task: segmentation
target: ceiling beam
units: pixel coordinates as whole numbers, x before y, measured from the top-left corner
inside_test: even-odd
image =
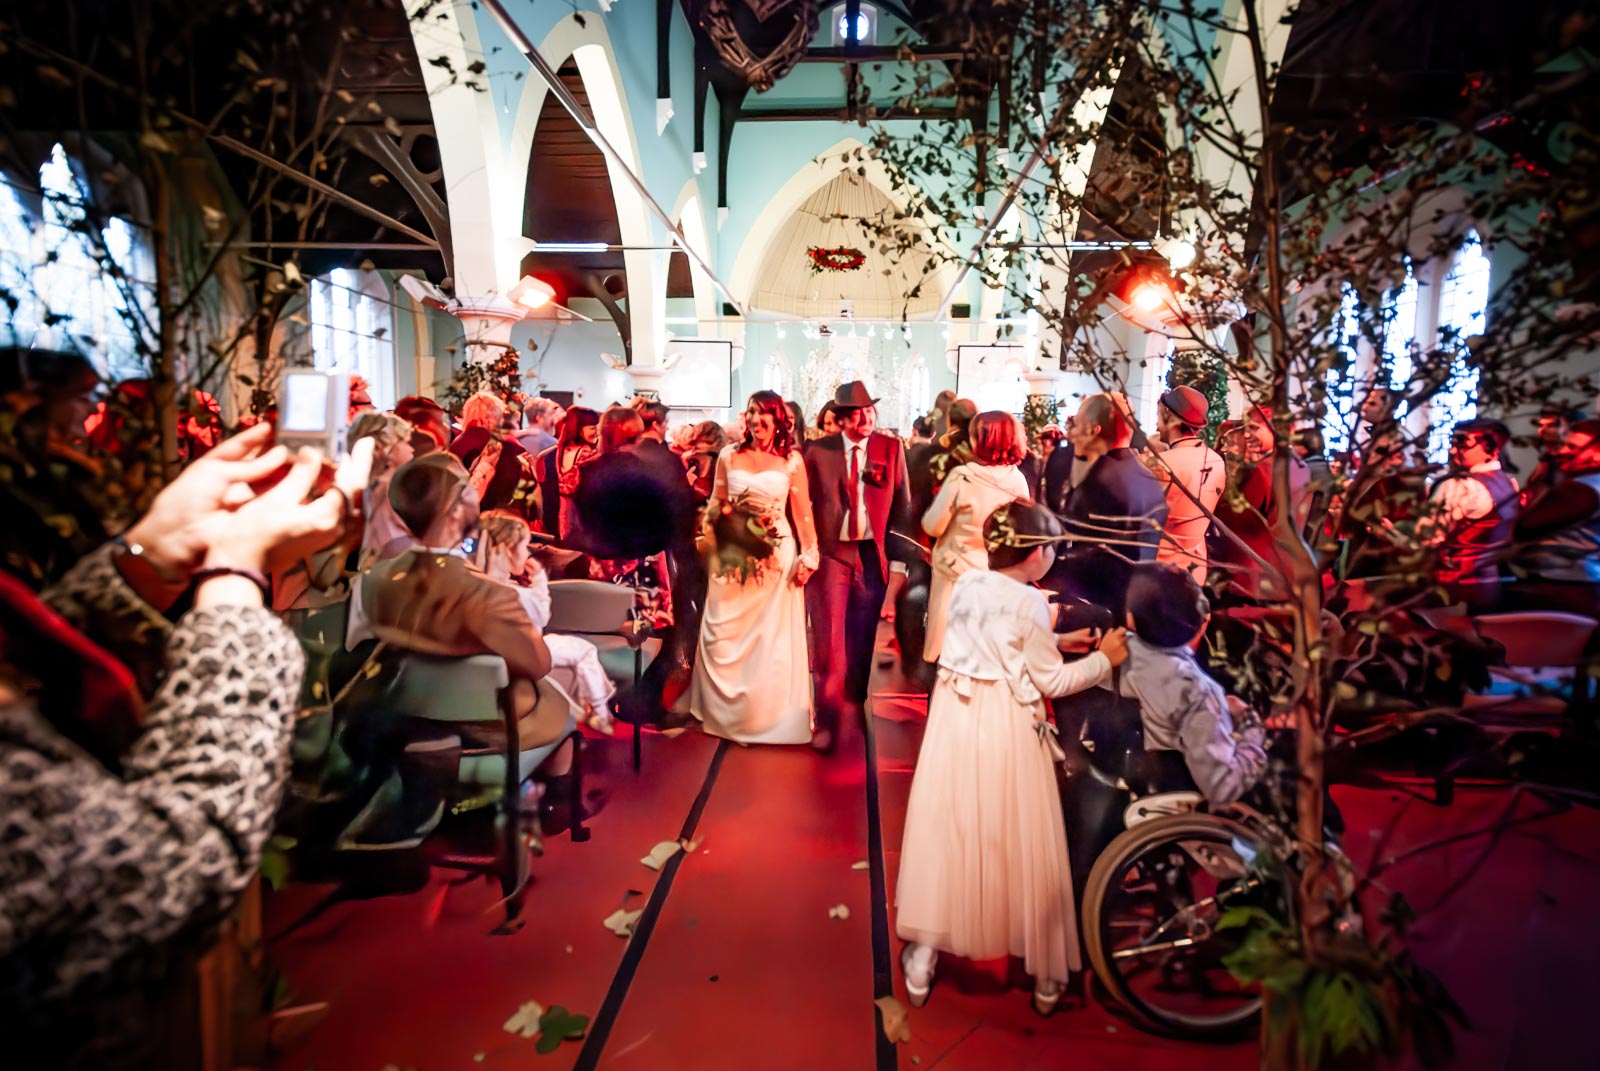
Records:
[[[825,121],[848,122],[853,120],[848,107],[794,107],[782,108],[741,109],[738,114],[738,121],[772,122],[779,121]],[[957,107],[923,107],[917,110],[887,106],[880,108],[870,105],[859,117],[861,121],[917,120],[944,121],[960,118]]]
[[[914,46],[908,50],[898,46],[863,46],[852,47],[846,46],[834,46],[813,48],[802,54],[799,63],[847,63],[930,62],[959,60],[967,57],[965,53],[958,49],[944,48],[918,51]]]

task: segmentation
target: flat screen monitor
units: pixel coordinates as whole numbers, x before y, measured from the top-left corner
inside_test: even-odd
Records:
[[[665,345],[665,357],[676,357],[662,382],[660,399],[667,407],[690,409],[724,409],[732,406],[732,383],[733,342],[721,339],[672,339]]]

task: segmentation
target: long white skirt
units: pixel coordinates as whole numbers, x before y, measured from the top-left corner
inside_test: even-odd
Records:
[[[1033,728],[1037,707],[1018,703],[1006,681],[979,681],[941,669],[931,697],[927,724],[909,796],[896,896],[899,937],[973,960],[1019,955],[1034,978],[1065,982],[1071,970],[1081,970],[1075,908],[1061,805],[1051,756]]]
[[[705,732],[742,743],[801,744],[811,741],[813,725],[812,686],[807,653],[804,589],[793,584],[797,553],[792,537],[786,537],[774,552],[774,563],[747,581],[713,576],[709,585],[689,697],[690,711],[702,721]]]

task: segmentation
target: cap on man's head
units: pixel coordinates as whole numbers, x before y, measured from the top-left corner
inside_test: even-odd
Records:
[[[1183,423],[1192,428],[1201,428],[1207,423],[1209,412],[1209,402],[1203,394],[1194,388],[1184,385],[1180,385],[1164,393],[1159,399],[1161,404]]]

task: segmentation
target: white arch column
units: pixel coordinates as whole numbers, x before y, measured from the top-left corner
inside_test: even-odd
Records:
[[[491,364],[511,346],[512,328],[525,317],[525,309],[499,296],[490,296],[460,299],[448,310],[460,321],[465,338],[464,349],[466,359],[473,363]]]
[[[482,53],[470,0],[453,0],[437,7],[420,0],[409,0],[407,20],[427,88],[445,181],[452,230],[451,256],[455,294],[472,303],[508,291],[517,278],[525,174],[509,175],[501,148],[493,92],[477,92],[433,60],[446,59],[455,72],[465,72]]]

